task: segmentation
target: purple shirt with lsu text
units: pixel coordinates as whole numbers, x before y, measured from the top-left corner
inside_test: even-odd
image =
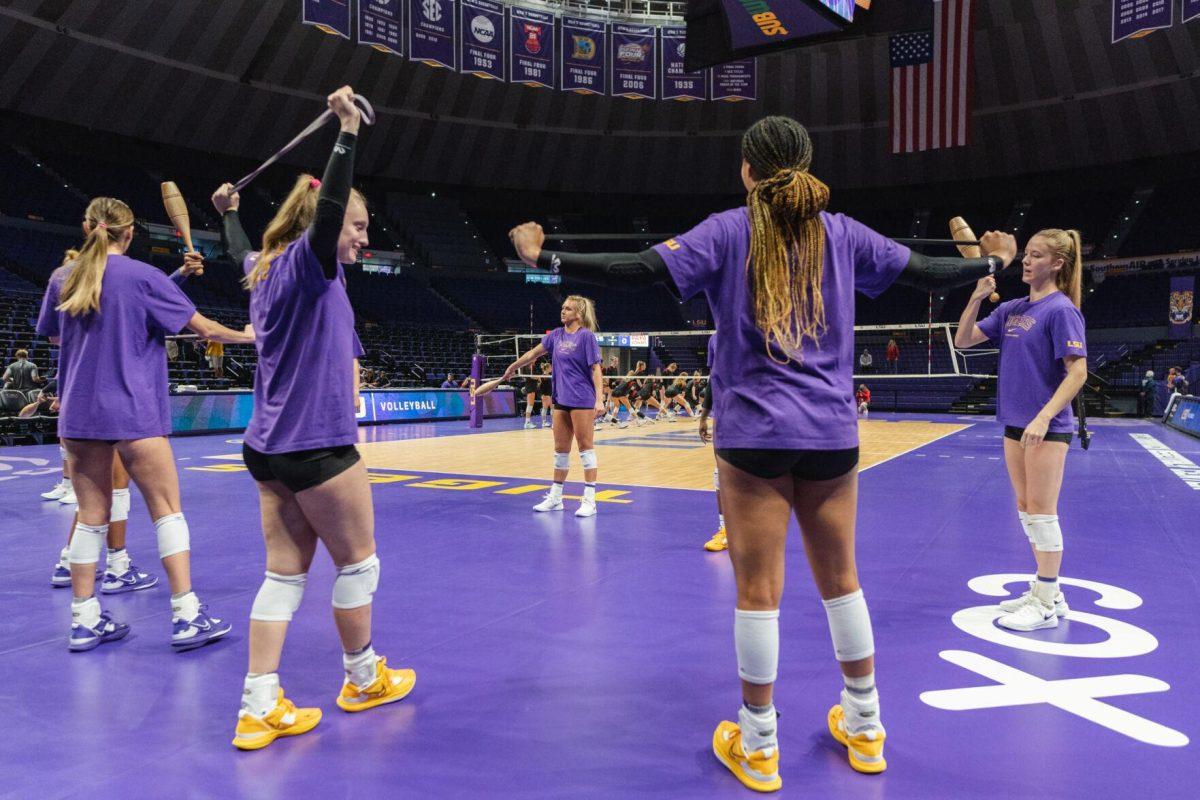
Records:
[[[541,344],[552,361],[553,383],[553,402],[566,407],[591,409],[595,407],[596,397],[592,366],[601,362],[601,354],[596,335],[590,329],[580,327],[575,333],[568,333],[561,326],[544,335]]]

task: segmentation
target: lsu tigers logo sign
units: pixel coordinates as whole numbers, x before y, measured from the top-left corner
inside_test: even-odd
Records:
[[[1193,310],[1193,290],[1174,291],[1170,294],[1169,317],[1170,323],[1176,325],[1186,325],[1191,321]]]

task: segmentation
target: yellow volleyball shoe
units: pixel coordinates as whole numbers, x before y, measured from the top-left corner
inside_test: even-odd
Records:
[[[728,546],[727,536],[725,527],[721,527],[704,545],[704,549],[711,552],[718,552],[726,550]]]
[[[728,768],[740,782],[750,789],[761,792],[774,792],[782,788],[782,781],[779,775],[779,747],[771,748],[771,754],[767,755],[764,751],[757,751],[747,756],[742,749],[740,728],[736,722],[722,721],[717,727],[713,736],[713,751],[718,760]]]
[[[285,698],[283,691],[280,688],[275,706],[263,717],[258,717],[244,710],[239,712],[233,745],[242,750],[256,750],[266,747],[277,738],[304,734],[315,728],[322,718],[322,711],[318,708],[297,708],[293,702]]]
[[[410,669],[394,669],[386,667],[386,657],[380,657],[376,663],[376,678],[365,687],[359,687],[347,679],[336,702],[339,707],[348,712],[357,712],[401,700],[411,692],[415,684],[415,672]]]
[[[873,774],[882,773],[888,766],[883,754],[885,732],[880,728],[871,728],[853,735],[848,734],[845,723],[845,712],[841,703],[832,707],[828,714],[828,726],[831,734],[838,742],[847,747],[850,766],[860,773]]]

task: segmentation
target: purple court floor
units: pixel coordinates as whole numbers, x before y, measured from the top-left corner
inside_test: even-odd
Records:
[[[417,689],[397,705],[348,716],[333,705],[343,674],[329,607],[332,572],[322,552],[288,639],[281,674],[289,698],[325,709],[325,719],[313,733],[246,754],[230,747],[246,661],[247,616],[264,568],[255,490],[247,473],[192,470],[206,456],[236,452],[235,436],[175,439],[193,545],[194,582],[203,602],[236,624],[227,640],[188,654],[170,653],[167,587],[102,601],[133,633],[122,642],[72,656],[65,643],[70,591],[50,589],[49,577],[72,510],[37,497],[56,481],[56,446],[0,449],[0,564],[0,797],[275,798],[743,798],[751,796],[710,754],[711,730],[736,712],[739,694],[732,638],[733,578],[727,557],[700,549],[716,525],[712,493],[631,487],[628,504],[605,504],[592,520],[530,511],[538,496],[420,489],[394,482],[374,485],[382,579],[375,605],[375,647],[394,664],[416,668]],[[858,548],[861,576],[874,619],[889,769],[882,777],[855,774],[824,726],[840,685],[821,605],[807,573],[799,536],[790,539],[777,703],[780,710],[783,798],[1200,798],[1200,586],[1200,442],[1149,422],[1098,421],[1090,452],[1071,447],[1060,511],[1067,544],[1064,572],[1072,617],[1057,629],[1018,636],[995,627],[992,603],[1021,589],[1032,559],[1013,510],[996,423],[978,418],[937,418],[971,426],[862,474]],[[128,538],[135,563],[160,575],[151,527],[136,491]],[[462,422],[372,429],[372,437],[470,435]],[[486,430],[516,426],[515,421],[489,422]]]

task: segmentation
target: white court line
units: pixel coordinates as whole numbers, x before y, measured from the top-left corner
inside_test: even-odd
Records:
[[[966,431],[977,423],[969,423],[962,429],[946,433],[888,457],[867,467],[860,469],[859,472],[861,473],[897,458],[927,446],[947,437]]]

